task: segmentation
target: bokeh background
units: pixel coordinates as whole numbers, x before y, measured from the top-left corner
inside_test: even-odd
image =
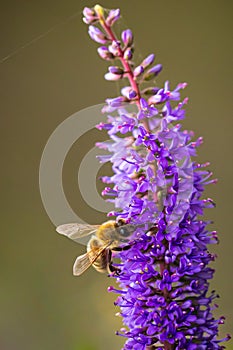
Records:
[[[81,19],[81,13],[84,6],[94,6],[94,1],[10,0],[1,4],[0,27],[1,45],[0,49],[1,101],[0,107],[1,123],[1,226],[0,265],[1,275],[0,298],[0,350],[119,350],[123,343],[123,339],[114,335],[115,330],[121,328],[121,320],[113,315],[118,311],[112,304],[116,296],[107,292],[107,288],[113,281],[91,269],[79,278],[72,277],[72,265],[76,256],[84,251],[85,247],[74,243],[57,234],[43,207],[40,196],[38,180],[39,163],[43,149],[50,135],[60,123],[74,113],[86,107],[103,102],[105,98],[115,96],[117,88],[114,83],[104,81],[103,76],[106,70],[106,63],[99,58],[96,52],[96,44],[89,39],[86,26]],[[123,15],[123,24],[133,29],[140,54],[145,55],[155,51],[158,62],[163,63],[164,69],[158,80],[159,85],[169,78],[173,87],[179,82],[187,81],[189,85],[183,94],[190,96],[184,127],[195,131],[196,136],[204,136],[205,143],[199,150],[199,161],[211,161],[211,168],[220,183],[209,187],[206,196],[212,197],[217,203],[217,208],[206,214],[214,221],[222,243],[214,250],[219,256],[215,263],[216,273],[211,286],[221,295],[216,316],[224,314],[227,318],[226,324],[221,327],[221,334],[232,332],[233,313],[232,192],[232,52],[230,39],[232,31],[232,1],[209,0],[184,1],[186,0],[146,1],[103,1],[101,5],[110,8],[120,7]],[[96,141],[106,137],[99,132],[93,131],[89,135],[85,135],[71,148],[64,165],[64,189],[72,208],[85,220],[91,223],[100,223],[106,219],[105,215],[89,208],[80,196],[77,181],[77,170],[81,160]],[[229,342],[226,349],[233,349]]]

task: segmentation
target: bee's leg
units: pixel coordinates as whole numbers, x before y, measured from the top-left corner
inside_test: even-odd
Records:
[[[131,245],[127,245],[123,247],[115,247],[111,249],[114,251],[124,251],[128,250],[133,246]]]
[[[113,247],[110,252],[110,250],[109,249],[110,254],[109,252],[109,260],[108,269],[111,274],[114,274],[119,275],[121,271],[121,269],[114,266],[113,267],[113,262],[111,260],[112,255],[111,251],[115,251],[117,252],[129,250],[132,246],[132,244],[129,244],[123,247]]]
[[[112,254],[111,250],[108,250],[108,264],[107,269],[110,275],[119,275],[121,271],[122,270],[118,268],[114,266],[113,267],[113,263],[111,257],[112,259]]]
[[[118,275],[116,276],[120,275],[121,271],[121,269],[114,266],[113,267],[113,263],[111,261],[108,266],[108,270],[110,275]]]

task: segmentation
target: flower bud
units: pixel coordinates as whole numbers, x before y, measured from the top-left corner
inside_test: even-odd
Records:
[[[127,61],[132,59],[133,55],[133,49],[129,47],[125,50],[124,55],[124,59],[127,60]]]
[[[97,49],[98,53],[102,59],[106,60],[110,60],[114,59],[114,55],[110,52],[109,51],[107,47],[103,46],[102,46]]]
[[[119,75],[123,75],[124,73],[124,72],[123,68],[116,66],[110,66],[108,69],[110,73],[116,74]]]
[[[131,99],[134,99],[137,95],[136,91],[132,90],[129,92],[129,97],[127,98]]]
[[[108,17],[106,19],[106,23],[110,28],[120,17],[120,9],[113,9],[115,10],[110,10]]]
[[[100,29],[94,26],[90,25],[89,27],[89,31],[88,32],[91,38],[98,43],[105,44],[107,43],[108,39]]]
[[[115,56],[119,56],[119,54],[120,42],[118,41],[113,41],[111,45],[109,47],[109,51]]]
[[[99,19],[102,21],[104,20],[104,8],[101,6],[97,4],[97,5],[94,6],[94,10],[96,13]]]
[[[118,96],[120,97],[106,99],[107,104],[112,107],[121,107],[126,100],[125,97],[121,96]]]
[[[126,98],[130,100],[130,99],[134,99],[137,95],[136,91],[133,90],[132,87],[128,86],[125,87],[121,89],[121,94],[126,97]]]
[[[144,68],[140,65],[141,66],[137,66],[134,70],[134,72],[133,70],[134,77],[138,77],[139,76],[144,72]]]
[[[95,11],[93,9],[86,7],[85,7],[83,11],[83,15],[84,15],[83,21],[87,24],[91,24],[95,22],[97,19],[97,17]]]
[[[157,65],[148,70],[144,76],[144,80],[147,81],[152,79],[160,73],[162,69],[162,65],[161,64],[157,64]]]
[[[129,46],[131,46],[133,43],[133,35],[131,30],[129,29],[125,30],[122,33],[121,37],[123,42],[126,47]]]
[[[154,54],[151,54],[149,55],[145,58],[141,64],[141,67],[142,65],[144,69],[146,68],[154,62],[155,56]]]
[[[86,17],[95,16],[95,11],[91,8],[85,7],[83,10],[83,15]]]
[[[109,72],[105,74],[104,77],[106,80],[111,81],[116,81],[121,79],[122,77],[122,75],[118,74],[114,74]]]

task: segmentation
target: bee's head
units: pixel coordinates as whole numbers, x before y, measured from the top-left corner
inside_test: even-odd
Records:
[[[119,236],[119,240],[122,242],[128,242],[130,237],[133,233],[135,228],[134,227],[133,225],[127,224],[125,220],[123,219],[119,219],[116,224],[116,230]]]

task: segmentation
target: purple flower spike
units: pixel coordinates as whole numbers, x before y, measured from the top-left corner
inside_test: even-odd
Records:
[[[197,153],[197,149],[203,142],[202,138],[194,139],[193,132],[182,129],[180,121],[185,118],[185,108],[188,98],[181,99],[181,91],[187,84],[181,83],[171,90],[168,80],[160,87],[146,86],[147,82],[157,76],[162,70],[162,65],[158,64],[150,68],[156,56],[150,53],[142,62],[133,63],[133,35],[130,29],[123,31],[119,41],[111,27],[120,17],[120,10],[107,11],[97,4],[93,9],[85,8],[83,13],[87,24],[95,22],[99,27],[89,26],[90,37],[97,42],[108,46],[101,46],[98,50],[99,55],[106,60],[116,59],[116,63],[111,64],[105,77],[108,81],[122,79],[128,83],[121,90],[121,96],[107,99],[103,111],[108,113],[107,121],[99,124],[96,128],[106,130],[110,140],[97,143],[98,148],[106,150],[107,154],[98,157],[101,163],[111,162],[113,172],[111,176],[103,176],[102,181],[108,186],[102,191],[116,207],[108,216],[115,216],[116,222],[122,219],[133,228],[126,242],[114,247],[111,240],[110,247],[114,256],[121,262],[112,261],[110,277],[115,278],[120,288],[109,287],[109,291],[119,294],[114,304],[120,308],[119,314],[123,319],[124,327],[117,334],[127,339],[122,350],[221,350],[225,348],[222,343],[231,339],[228,335],[222,339],[218,339],[219,325],[224,324],[224,317],[215,318],[214,313],[218,296],[214,291],[209,291],[209,284],[215,272],[210,265],[215,259],[215,255],[209,252],[209,245],[218,243],[217,232],[208,230],[209,221],[203,219],[204,209],[215,207],[212,199],[204,197],[205,185],[217,182],[211,178],[212,173],[205,169],[210,163],[200,164],[193,160]]]

